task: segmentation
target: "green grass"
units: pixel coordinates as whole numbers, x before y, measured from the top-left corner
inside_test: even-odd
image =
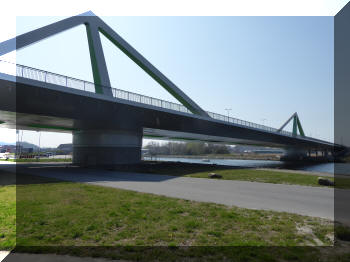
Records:
[[[266,183],[283,184],[288,184],[310,186],[320,186],[318,183],[318,176],[308,175],[307,174],[291,173],[275,171],[260,170],[250,169],[229,169],[227,170],[215,170],[208,172],[199,172],[187,174],[184,176],[188,177],[203,178],[208,178],[208,174],[213,172],[222,175],[221,179],[228,180],[236,180],[258,182]],[[332,180],[332,178],[326,177],[325,178]]]
[[[345,177],[337,177],[336,175],[335,182],[335,188],[342,189],[350,189],[350,176],[349,178]]]
[[[350,241],[350,228],[340,224],[339,224],[335,226],[335,236],[339,239],[345,241]]]
[[[78,245],[91,246],[109,246],[122,245],[137,246],[150,245],[157,246],[180,245],[201,246],[205,245],[254,246],[270,245],[279,246],[314,245],[316,237],[326,245],[332,245],[326,234],[333,234],[333,224],[326,220],[279,212],[251,210],[214,204],[195,202],[135,192],[75,183],[66,183],[57,183],[17,186],[17,244],[21,246],[45,246],[49,245],[72,246]],[[305,234],[298,231],[297,227],[306,227],[312,230],[315,234]]]
[[[15,186],[0,186],[0,250],[8,250],[13,248],[15,244],[16,240],[16,191]]]
[[[208,203],[203,203],[129,191],[70,182],[58,183],[52,181],[43,185],[38,177],[33,182],[42,184],[17,185],[17,249],[29,252],[47,252],[66,253],[76,255],[110,257],[108,258],[144,261],[165,260],[169,261],[182,260],[185,255],[194,258],[208,256],[213,262],[227,258],[239,261],[279,261],[276,257],[281,257],[283,261],[314,261],[315,257],[324,258],[327,247],[320,249],[316,247],[309,249],[289,248],[302,245],[332,245],[333,223],[328,220],[280,212],[253,210]],[[0,242],[0,249],[9,249],[15,245],[15,186],[5,186],[0,189],[1,214],[8,214],[6,220],[0,219],[1,232],[6,232],[6,241]],[[273,246],[283,246],[287,249],[273,248]],[[181,246],[190,246],[193,248],[181,248]],[[158,247],[153,249],[148,246]]]

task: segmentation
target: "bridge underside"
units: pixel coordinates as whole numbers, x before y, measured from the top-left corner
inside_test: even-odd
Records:
[[[324,151],[334,151],[334,146],[330,143],[313,139],[294,137],[265,131],[229,123],[201,116],[179,112],[153,106],[101,95],[18,77],[12,77],[1,74],[0,79],[0,127],[28,130],[37,130],[73,133],[73,158],[76,163],[85,165],[89,164],[104,165],[122,163],[134,163],[140,161],[140,156],[142,137],[171,139],[178,140],[196,140],[214,142],[221,142],[229,144],[242,144],[286,148],[305,152],[310,149]]]
[[[3,122],[0,127],[5,128],[23,130],[41,131],[52,132],[69,133],[73,135],[83,129],[74,128],[76,125],[74,119],[66,119],[49,116],[33,115],[22,113],[16,113],[5,111],[0,111],[0,118]],[[150,128],[144,127],[146,128],[142,128],[141,135],[143,138],[182,141],[198,141],[229,144],[236,145],[236,144],[249,145],[272,147],[283,148],[288,146],[282,144],[276,143],[245,139],[237,138],[223,137],[212,135],[199,134],[188,132],[183,132]],[[89,130],[97,130],[93,129],[89,128]]]
[[[150,128],[143,128],[140,130],[119,130],[97,129],[81,130],[74,128],[75,124],[73,119],[66,119],[54,117],[19,113],[15,113],[4,111],[0,111],[0,118],[4,122],[0,127],[22,130],[57,132],[69,133],[73,135],[73,155],[74,163],[85,166],[104,165],[111,165],[121,163],[136,163],[140,161],[141,157],[142,138],[171,140],[180,141],[201,141],[217,143],[250,145],[274,147],[282,147],[284,146],[276,143],[235,138],[223,137],[185,132],[172,131]]]

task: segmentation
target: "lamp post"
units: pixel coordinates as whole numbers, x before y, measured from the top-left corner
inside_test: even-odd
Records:
[[[39,142],[38,155],[38,161],[40,158],[40,153],[41,139],[41,132],[39,131],[38,130],[39,134]]]
[[[20,134],[19,136],[19,131],[17,128],[16,133],[16,147],[15,156],[16,160],[19,154],[19,140]]]
[[[229,108],[224,109],[228,112],[227,113],[228,119],[230,117],[229,114],[229,112],[233,109]]]

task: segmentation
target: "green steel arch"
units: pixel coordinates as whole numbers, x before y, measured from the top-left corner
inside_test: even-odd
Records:
[[[297,136],[299,129],[299,134],[304,137],[305,137],[305,134],[303,129],[299,118],[297,112],[295,112],[278,130],[278,132],[281,132],[286,125],[293,119],[293,130],[292,132],[293,136]]]
[[[111,87],[109,76],[99,33],[101,33],[105,36],[117,47],[139,66],[156,81],[189,110],[193,113],[205,117],[210,117],[207,113],[171,81],[155,67],[136,50],[121,37],[109,26],[105,22],[90,11],[85,13],[65,19],[37,29],[0,43],[0,56],[8,53],[12,51],[20,49],[54,35],[82,24],[86,26],[89,47],[90,57],[96,93],[103,93],[112,96],[112,92],[109,88]]]

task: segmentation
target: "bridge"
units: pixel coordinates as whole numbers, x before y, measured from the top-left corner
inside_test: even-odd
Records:
[[[15,69],[11,72],[0,71],[0,126],[14,129],[68,132],[73,133],[73,163],[81,165],[110,165],[124,163],[136,163],[141,160],[142,137],[181,140],[198,140],[218,143],[254,145],[285,148],[290,157],[302,158],[312,151],[322,152],[323,156],[340,153],[347,149],[344,146],[305,136],[298,114],[294,113],[279,129],[205,111],[106,24],[90,11],[43,27],[0,43],[0,56],[35,43],[46,38],[82,24],[86,26],[94,83],[17,64],[10,65],[4,61],[0,61],[0,65],[8,65]],[[100,32],[180,102],[174,103],[114,88],[111,85],[100,38]],[[284,131],[285,126],[293,120],[293,132]]]

